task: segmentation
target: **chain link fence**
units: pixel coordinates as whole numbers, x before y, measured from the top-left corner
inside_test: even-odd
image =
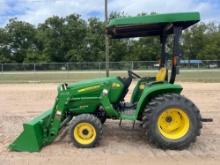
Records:
[[[78,71],[95,70],[102,71],[100,70],[105,70],[105,62],[69,62],[65,63],[10,63],[0,64],[1,70],[1,72],[16,71]],[[124,61],[120,62],[110,62],[109,65],[110,70],[153,70],[158,69],[159,66],[158,61]],[[203,60],[205,61],[199,60],[181,60],[180,63],[180,67],[183,69],[219,69],[220,67],[220,60]],[[170,60],[169,62],[169,67],[170,65]]]

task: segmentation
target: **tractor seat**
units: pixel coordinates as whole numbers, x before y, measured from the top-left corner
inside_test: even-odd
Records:
[[[125,96],[126,96],[127,93],[130,85],[132,81],[132,78],[131,77],[125,78],[118,77],[121,82],[123,83],[124,87],[123,91],[119,100],[119,101],[123,101]]]
[[[159,71],[156,75],[156,81],[165,81],[167,77],[167,69],[164,67],[162,67],[162,69],[161,67]]]

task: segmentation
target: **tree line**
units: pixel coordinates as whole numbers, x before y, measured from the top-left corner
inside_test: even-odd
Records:
[[[21,63],[44,62],[80,62],[105,61],[105,41],[104,43],[105,26],[104,22],[94,17],[84,20],[79,14],[71,14],[71,15],[64,17],[53,16],[45,20],[45,22],[35,26],[24,21],[20,21],[15,18],[9,20],[9,23],[4,27],[0,29],[0,63]],[[189,29],[185,30],[181,41],[181,45],[185,59],[217,60],[220,60],[220,24],[210,23],[199,23]],[[159,37],[144,37],[146,38],[132,39],[110,40],[110,61],[154,61],[159,59],[160,51],[160,44]],[[168,49],[170,55],[172,45],[171,40],[168,41]],[[110,18],[121,16],[121,14],[116,13],[112,13]]]

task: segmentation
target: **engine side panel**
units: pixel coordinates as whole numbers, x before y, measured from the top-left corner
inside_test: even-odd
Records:
[[[121,95],[123,91],[124,87],[121,81],[116,77],[111,77],[107,78],[97,79],[89,81],[84,81],[76,83],[70,84],[67,89],[69,92],[70,100],[71,100],[68,104],[68,110],[77,114],[86,113],[92,113],[101,105],[100,98],[101,95],[104,89],[106,89],[109,91],[108,96],[111,103],[113,104],[119,101]]]

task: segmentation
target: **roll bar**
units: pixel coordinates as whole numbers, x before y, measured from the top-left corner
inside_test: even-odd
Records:
[[[160,34],[161,50],[160,69],[161,68],[163,67],[168,68],[168,55],[166,51],[166,46],[168,34],[168,30],[169,32],[172,28],[173,30],[173,48],[172,59],[172,63],[171,74],[169,82],[173,84],[175,82],[176,74],[179,74],[179,63],[181,54],[180,51],[180,39],[182,32],[182,27],[177,25],[169,24],[171,25],[169,25],[165,27],[164,28],[161,35]],[[167,69],[166,79],[168,82],[168,71]]]
[[[175,82],[176,74],[179,74],[179,66],[181,53],[180,52],[180,38],[182,34],[182,27],[176,26],[174,28],[173,48],[172,64],[171,75],[170,80],[169,82],[173,84]]]

